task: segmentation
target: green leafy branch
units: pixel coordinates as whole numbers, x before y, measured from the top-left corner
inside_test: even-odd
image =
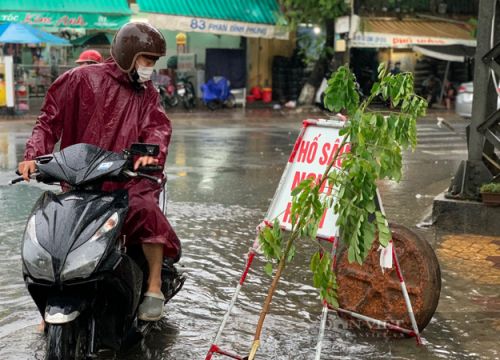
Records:
[[[368,254],[377,233],[381,245],[386,246],[391,236],[385,216],[375,207],[376,190],[376,181],[382,179],[401,180],[402,151],[416,146],[416,119],[424,114],[427,107],[426,101],[414,93],[412,74],[408,73],[393,75],[388,73],[385,64],[381,64],[378,69],[379,79],[373,86],[369,97],[360,103],[353,74],[346,67],[342,67],[330,78],[325,100],[326,107],[333,111],[345,111],[350,119],[339,133],[350,141],[351,151],[345,154],[342,164],[342,172],[328,172],[328,176],[339,186],[333,208],[338,215],[337,225],[341,231],[341,239],[348,247],[348,258],[361,264]],[[370,108],[372,101],[377,97],[390,102],[392,109],[398,109],[385,116],[381,112]]]
[[[414,93],[412,73],[389,74],[385,64],[381,64],[378,69],[378,81],[374,84],[368,97],[364,101],[360,99],[355,78],[347,66],[342,66],[330,77],[325,94],[325,106],[332,111],[345,113],[349,119],[339,133],[342,140],[320,180],[305,179],[292,192],[291,218],[292,228],[285,243],[277,218],[272,226],[261,231],[259,238],[261,248],[266,258],[270,261],[265,267],[266,273],[273,275],[273,263],[278,263],[276,271],[259,319],[250,358],[254,356],[259,343],[263,323],[282,272],[287,262],[291,262],[296,251],[295,242],[300,239],[315,240],[319,224],[326,210],[330,208],[338,215],[336,226],[340,229],[340,239],[347,247],[349,261],[363,264],[378,233],[378,242],[385,247],[392,238],[385,215],[376,207],[377,181],[383,179],[399,181],[402,175],[402,151],[408,149],[414,149],[417,141],[416,130],[416,119],[426,114],[427,102]],[[313,274],[313,285],[319,289],[321,298],[333,307],[337,307],[337,285],[331,257],[321,248],[311,257],[310,268]],[[371,104],[377,98],[389,103],[392,109],[388,111],[372,109]],[[350,152],[341,151],[345,146],[350,146]],[[334,167],[340,159],[341,170]],[[335,191],[324,192],[325,186]]]

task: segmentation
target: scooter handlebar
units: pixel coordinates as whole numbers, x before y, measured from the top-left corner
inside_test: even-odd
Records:
[[[141,172],[137,172],[137,175],[140,177],[142,177],[150,180],[158,184],[160,184],[162,183],[162,179],[158,178],[158,177],[145,174]]]
[[[161,178],[143,173],[139,171],[135,172],[130,170],[127,170],[123,172],[126,176],[133,178],[140,177],[145,178],[154,182],[158,184],[160,184],[164,181]]]
[[[13,185],[17,183],[25,181],[25,180],[22,176],[18,176],[20,177],[15,178],[8,183],[9,185]],[[30,179],[37,180],[37,181],[39,180],[38,176],[41,175],[37,172],[30,174]],[[16,174],[20,174],[17,170],[16,173]]]
[[[22,177],[18,177],[14,179],[8,182],[10,183],[7,184],[12,185],[13,185],[20,182],[24,181],[26,180]]]
[[[138,172],[143,173],[149,173],[158,172],[163,170],[163,167],[158,165],[145,165],[147,166],[142,166],[137,169]]]

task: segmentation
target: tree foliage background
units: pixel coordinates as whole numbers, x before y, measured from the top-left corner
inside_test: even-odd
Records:
[[[347,13],[348,9],[345,0],[279,0],[283,11],[284,21],[293,31],[302,23],[319,25],[325,33],[325,46],[307,82],[311,85],[317,88],[321,82],[330,64],[334,54],[334,46],[335,34],[334,30],[336,18]]]
[[[331,21],[346,12],[347,8],[345,0],[280,0],[281,5],[282,5],[287,22],[292,28],[296,28],[299,23],[312,23],[320,25],[325,25],[327,21]]]

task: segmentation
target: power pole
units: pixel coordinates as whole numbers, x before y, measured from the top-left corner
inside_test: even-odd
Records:
[[[468,135],[468,160],[462,161],[445,197],[466,200],[480,200],[479,187],[484,183],[490,182],[500,177],[500,162],[494,151],[500,149],[500,110],[497,110],[497,103],[498,95],[494,79],[500,79],[500,65],[495,59],[500,59],[500,20],[499,4],[499,0],[480,0],[477,35],[477,45],[475,57],[474,82],[474,89],[471,122]]]

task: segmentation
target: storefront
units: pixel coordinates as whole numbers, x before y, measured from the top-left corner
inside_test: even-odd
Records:
[[[450,46],[455,45],[475,48],[476,41],[472,33],[472,28],[470,24],[451,21],[428,19],[418,19],[410,18],[401,20],[392,18],[363,18],[355,17],[353,22],[355,25],[349,40],[349,44],[351,51],[351,64],[363,88],[369,88],[375,77],[378,63],[387,61],[392,69],[397,65],[401,71],[409,71],[414,73],[417,92],[425,79],[432,73],[443,79],[446,73],[447,63],[429,55],[433,48],[438,49],[444,46]],[[451,79],[458,82],[468,77],[468,65],[463,63],[454,65],[450,72]],[[422,51],[415,51],[415,47],[419,49],[429,49],[427,54]]]
[[[71,40],[99,31],[115,31],[130,20],[131,12],[127,0],[89,0],[85,1],[71,0],[46,0],[42,1],[32,0],[15,1],[7,0],[0,0],[0,23],[18,23],[27,24],[60,37]],[[12,56],[14,65],[15,82],[23,81],[26,87],[23,91],[24,96],[44,96],[48,87],[56,77],[74,66],[74,60],[83,49],[83,47],[68,46],[59,47],[44,44],[26,43],[24,44],[2,44],[2,55]]]
[[[186,45],[182,50],[195,55],[196,61],[195,70],[202,82],[215,75],[214,71],[228,78],[240,86],[247,87],[255,85],[264,85],[271,81],[271,63],[274,55],[290,56],[295,44],[290,42],[288,32],[283,28],[276,25],[280,10],[277,0],[250,0],[243,2],[237,2],[230,0],[213,0],[208,7],[207,2],[202,0],[192,0],[188,2],[181,0],[167,1],[137,0],[138,10],[137,18],[146,20],[161,30],[167,39],[167,58],[178,54],[178,48],[169,44],[176,44],[176,36],[181,32],[186,34]],[[239,81],[244,73],[244,82]]]
[[[29,110],[29,101],[27,80],[21,71],[21,65],[16,55],[16,49],[22,49],[23,45],[32,44],[50,44],[58,46],[69,46],[69,42],[65,39],[61,38],[35,28],[30,25],[21,23],[4,23],[0,25],[0,44],[3,44],[1,60],[2,65],[0,77],[2,89],[1,93],[5,96],[5,102],[3,95],[0,101],[1,105],[8,113],[17,112],[24,112]]]
[[[26,0],[20,1],[4,0],[0,0],[0,22],[11,22],[26,23],[35,26],[43,27],[47,30],[70,29],[93,29],[98,30],[119,29],[121,26],[129,21],[131,13],[127,0],[115,0],[111,1],[103,0],[88,0],[84,1],[72,0]]]

